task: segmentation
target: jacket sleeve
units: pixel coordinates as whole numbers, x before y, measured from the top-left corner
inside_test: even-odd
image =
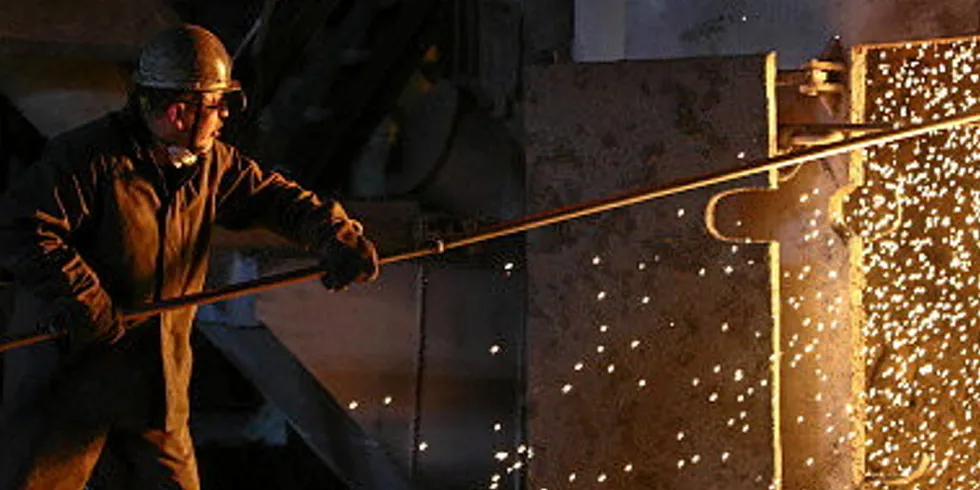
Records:
[[[18,284],[44,300],[65,300],[77,307],[83,307],[92,318],[111,310],[111,300],[101,285],[97,276],[72,245],[73,234],[92,216],[97,184],[96,170],[90,164],[72,164],[67,149],[60,145],[50,144],[39,162],[27,168],[0,199],[0,266],[14,275]],[[78,161],[79,155],[71,155]]]
[[[265,171],[254,161],[234,151],[230,166],[223,172],[217,195],[217,219],[219,224],[228,228],[237,229],[258,225],[265,227],[311,250],[320,250],[326,241],[333,239],[334,231],[349,221],[347,214],[338,202],[331,200],[321,200],[317,195],[274,171]]]

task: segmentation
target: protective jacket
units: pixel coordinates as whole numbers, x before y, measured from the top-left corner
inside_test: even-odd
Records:
[[[16,275],[20,309],[13,320],[12,333],[35,333],[44,304],[55,298],[68,296],[97,316],[112,307],[123,311],[139,304],[199,292],[204,284],[213,229],[217,223],[232,229],[261,224],[312,249],[319,249],[348,218],[339,203],[322,200],[277,173],[265,171],[230,145],[219,142],[194,165],[180,169],[153,160],[154,141],[140,119],[128,111],[113,113],[51,140],[42,158],[9,191],[0,204],[0,266]],[[113,382],[115,370],[138,366],[150,373],[161,407],[151,420],[168,430],[186,425],[189,411],[188,388],[191,369],[190,331],[195,308],[187,308],[159,315],[137,329],[142,337],[137,346],[127,345],[124,355],[110,356],[119,361],[98,363],[104,368],[79,370],[88,373],[77,383],[89,383],[96,390]],[[21,377],[6,381],[6,397],[23,397],[45,385],[8,362],[9,376]],[[22,361],[38,366],[41,360],[27,358]],[[21,357],[37,354],[26,348]]]

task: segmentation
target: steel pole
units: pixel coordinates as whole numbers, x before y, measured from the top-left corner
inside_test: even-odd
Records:
[[[465,247],[483,242],[652,200],[748,177],[757,174],[815,161],[843,153],[886,144],[934,132],[980,122],[980,111],[967,114],[856,137],[846,141],[766,159],[740,169],[714,174],[666,186],[638,190],[527,216],[495,226],[481,233],[450,241],[436,241],[433,245],[408,252],[381,258],[380,263],[384,265],[440,254],[448,250]],[[321,267],[313,266],[226,286],[203,292],[143,305],[126,312],[124,318],[128,321],[137,321],[171,310],[226,300],[316,278],[325,272]],[[10,349],[56,338],[56,334],[43,334],[0,344],[0,353]]]

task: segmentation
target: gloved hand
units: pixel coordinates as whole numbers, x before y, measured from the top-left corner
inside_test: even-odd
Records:
[[[335,291],[344,289],[353,282],[372,282],[379,276],[379,258],[373,243],[363,236],[363,227],[355,220],[347,219],[332,225],[332,236],[325,239],[317,251],[320,257],[320,265],[325,271],[320,279],[325,288],[331,291]]]
[[[67,335],[66,342],[67,347],[70,352],[77,352],[94,345],[106,345],[114,343],[120,339],[125,333],[125,324],[121,315],[106,301],[100,301],[95,304],[88,304],[75,298],[64,297],[54,300],[51,306],[50,312],[42,321],[42,327],[53,333],[64,331]]]

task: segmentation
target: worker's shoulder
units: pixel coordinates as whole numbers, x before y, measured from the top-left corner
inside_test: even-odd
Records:
[[[110,152],[122,148],[126,138],[122,133],[124,129],[120,126],[121,122],[116,114],[110,113],[63,132],[55,136],[47,143],[46,150],[54,152],[68,152],[82,158],[103,152]]]
[[[114,113],[110,113],[89,121],[60,133],[51,138],[48,144],[62,145],[67,145],[97,143],[101,140],[110,138],[118,130],[114,128],[113,121],[116,117]]]
[[[128,127],[131,123],[117,113],[110,113],[56,135],[46,145],[45,152],[49,160],[56,165],[75,168],[79,166],[88,167],[97,162],[106,163],[121,159],[127,159],[134,149],[134,141],[130,134],[136,129]]]

